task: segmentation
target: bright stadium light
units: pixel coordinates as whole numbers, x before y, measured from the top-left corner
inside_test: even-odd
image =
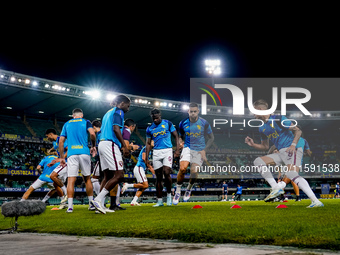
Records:
[[[37,81],[33,81],[32,84],[33,86],[37,86],[38,84],[38,82]]]
[[[211,60],[209,59],[207,60],[205,60],[206,72],[207,70],[208,74],[213,75],[217,75],[221,74],[221,69],[220,64],[221,66],[221,61],[218,59]]]
[[[15,82],[16,79],[13,75],[10,79],[11,82]]]
[[[184,110],[188,110],[189,108],[189,106],[185,104],[182,106],[183,111]]]
[[[159,106],[160,104],[157,100],[155,103],[155,106]]]
[[[29,79],[25,79],[25,84],[30,84],[30,80]]]
[[[106,98],[108,101],[112,101],[116,96],[117,95],[111,94],[107,94]]]

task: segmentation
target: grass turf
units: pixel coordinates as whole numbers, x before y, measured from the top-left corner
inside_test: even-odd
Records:
[[[39,216],[25,217],[19,217],[19,227],[18,231],[62,234],[84,236],[108,236],[165,239],[176,239],[180,241],[191,242],[226,243],[259,244],[271,245],[292,246],[306,248],[340,249],[340,221],[339,212],[340,200],[322,200],[326,207],[307,209],[306,206],[310,204],[310,200],[304,200],[300,202],[291,201],[284,203],[289,208],[281,209],[274,208],[280,203],[266,203],[262,201],[250,201],[236,202],[242,209],[229,209],[233,205],[229,202],[181,203],[177,206],[153,208],[151,204],[145,204],[140,207],[132,207],[126,204],[127,210],[103,215],[89,211],[85,205],[74,207],[74,212],[70,214],[65,213],[65,210],[51,211],[52,206],[48,206],[45,213]],[[9,228],[14,219],[4,218],[0,220],[0,229]],[[202,209],[190,209],[197,204],[201,204]]]

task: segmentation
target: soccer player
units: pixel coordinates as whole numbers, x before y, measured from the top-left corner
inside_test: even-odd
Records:
[[[91,201],[91,204],[96,207],[99,212],[106,214],[106,209],[104,206],[105,197],[115,186],[121,182],[124,177],[122,152],[119,150],[122,149],[124,157],[129,157],[130,152],[123,139],[122,132],[124,125],[124,114],[129,111],[130,103],[130,99],[124,95],[119,95],[113,100],[116,106],[109,110],[104,116],[102,120],[101,137],[100,142],[98,147],[101,164],[101,167],[104,173],[104,178],[101,185],[101,191],[95,199]]]
[[[99,180],[101,171],[100,162],[98,151],[98,148],[97,151],[97,153],[94,158],[93,170],[91,174],[91,181],[93,186],[93,190],[97,196],[100,192],[100,184]],[[100,140],[101,128],[101,124],[100,120],[95,120],[93,121],[92,122],[92,126],[94,131],[96,135],[96,148],[97,148]]]
[[[335,196],[333,197],[337,198],[340,198],[340,186],[338,181],[336,185]]]
[[[50,179],[50,175],[55,168],[60,164],[58,163],[57,163],[50,167],[48,167],[48,164],[54,160],[57,159],[57,156],[51,155],[43,158],[36,168],[40,174],[39,178],[34,182],[24,194],[21,200],[19,201],[23,201],[27,199],[29,199],[28,198],[34,190],[38,189],[44,185],[46,183],[51,190],[48,193],[43,199],[42,202],[46,202],[56,191],[60,194],[62,194],[62,191],[58,186],[54,187],[53,184],[53,180]],[[41,168],[43,168],[43,171],[41,171]]]
[[[136,126],[135,122],[131,119],[126,119],[124,123],[124,126],[122,134],[125,143],[128,148],[132,151],[136,150],[140,146],[136,145],[133,145],[133,143],[130,144],[130,141],[131,133],[135,130]],[[113,211],[122,210],[126,210],[126,208],[119,206],[119,201],[121,190],[120,185],[117,184],[110,192],[110,210],[115,210]]]
[[[135,167],[134,168],[134,175],[137,180],[137,184],[132,184],[124,183],[122,190],[122,194],[123,193],[125,192],[127,188],[137,188],[139,189],[136,193],[133,199],[130,204],[132,206],[141,206],[138,202],[138,198],[140,197],[144,190],[148,188],[149,187],[147,177],[146,179],[145,171],[146,167],[145,163],[146,155],[146,146],[144,146],[140,152],[138,157],[138,161]],[[149,170],[155,175],[155,172],[152,166],[149,166]],[[152,140],[151,144],[151,148],[155,147],[154,146],[154,141]]]
[[[261,120],[264,124],[259,129],[261,136],[261,144],[254,143],[253,139],[248,136],[245,139],[245,143],[254,148],[260,150],[269,150],[269,141],[272,141],[279,151],[280,152],[256,158],[254,164],[259,172],[272,188],[271,192],[265,199],[266,202],[271,201],[285,192],[283,190],[289,181],[295,182],[302,191],[310,198],[312,202],[308,207],[309,208],[325,206],[318,200],[305,179],[298,174],[303,157],[304,140],[300,137],[302,133],[300,129],[284,116],[268,114],[270,115],[255,115],[255,118]],[[274,179],[272,174],[267,167],[269,165],[285,165],[287,170],[285,180],[278,183]],[[264,100],[261,99],[254,102],[254,108],[258,110],[268,110],[268,103]]]
[[[227,181],[223,181],[222,190],[222,201],[227,201],[228,186],[229,185],[225,182]]]
[[[67,200],[67,193],[66,186],[63,184],[66,182],[67,176],[67,164],[63,166],[59,164],[58,165],[58,166],[54,168],[54,169],[50,176],[54,183],[61,188],[63,192],[63,196],[61,202],[61,209],[65,208],[64,204]],[[45,133],[46,136],[48,140],[52,142],[53,146],[51,149],[53,149],[57,152],[58,158],[51,161],[47,166],[51,167],[56,163],[60,162],[61,160],[59,150],[59,144],[60,136],[58,136],[56,130],[54,129],[47,129]],[[64,143],[65,158],[67,155],[67,139]]]
[[[80,169],[84,179],[86,188],[86,191],[89,201],[93,200],[93,188],[90,176],[91,174],[91,161],[90,152],[94,157],[96,154],[96,136],[90,121],[83,119],[83,111],[77,107],[72,113],[73,118],[65,123],[62,129],[59,141],[59,149],[61,161],[60,164],[66,166],[64,150],[64,143],[67,138],[68,142],[67,161],[68,171],[68,182],[67,186],[68,206],[67,212],[72,214],[73,210],[74,185]],[[90,136],[91,143],[92,145],[90,150],[88,146],[88,133]],[[94,210],[92,209],[90,204],[89,210]]]
[[[241,199],[243,187],[239,184],[237,186],[237,190],[235,196],[232,197],[235,201],[239,200],[240,201]]]
[[[156,179],[156,183],[157,203],[153,206],[156,207],[163,206],[163,200],[162,196],[163,186],[163,174],[165,178],[164,183],[166,187],[167,191],[167,205],[171,206],[172,203],[171,198],[171,188],[172,184],[171,173],[173,154],[172,148],[171,135],[175,138],[176,144],[176,149],[173,157],[180,157],[179,146],[179,138],[176,130],[174,126],[170,121],[163,119],[162,118],[160,109],[153,109],[150,113],[153,123],[147,127],[146,132],[147,141],[146,142],[146,155],[149,155],[151,148],[151,141],[154,140],[153,157],[153,168],[155,169]],[[145,162],[146,166],[150,169],[150,165],[148,157],[146,157]]]
[[[181,189],[186,171],[190,164],[190,177],[189,184],[184,194],[183,201],[186,202],[190,199],[191,191],[197,178],[197,170],[202,166],[203,162],[207,160],[206,157],[206,149],[210,147],[214,140],[214,136],[210,124],[204,119],[198,116],[199,112],[198,104],[194,103],[190,103],[188,113],[190,116],[180,122],[179,127],[179,133],[181,137],[184,142],[184,147],[181,154],[180,161],[180,167],[179,171],[177,175],[177,182],[175,195],[173,200],[173,204],[178,205],[181,194]],[[205,137],[208,137],[207,142]]]

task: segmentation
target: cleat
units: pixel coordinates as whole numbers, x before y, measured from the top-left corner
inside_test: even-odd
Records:
[[[58,209],[62,210],[63,209],[67,208],[67,204],[61,204]]]
[[[104,210],[108,213],[112,213],[116,211],[108,208],[107,208]]]
[[[186,191],[183,198],[183,202],[187,202],[190,198],[191,192],[190,190],[186,190]]]
[[[264,199],[265,202],[269,202],[274,200],[276,198],[282,194],[284,194],[284,190],[282,189],[275,189],[275,190],[273,189],[269,195]]]
[[[96,208],[95,213],[96,214],[101,214]]]
[[[305,208],[311,208],[320,207],[324,207],[324,204],[318,200],[319,201],[313,202],[308,206]]]
[[[129,205],[134,206],[142,206],[137,202],[131,202],[131,204]]]
[[[172,201],[171,196],[169,197],[167,197],[167,206],[171,206],[172,205]]]
[[[173,204],[176,205],[179,203],[180,195],[180,193],[175,193],[175,195],[173,199]]]
[[[95,211],[96,209],[97,208],[92,205],[91,204],[88,208],[89,211]]]
[[[106,210],[105,209],[107,208],[102,207],[101,203],[99,203],[99,202],[95,200],[91,200],[90,203],[92,205],[101,213],[104,214],[106,214]]]
[[[66,211],[66,213],[73,213],[73,208],[68,208]]]
[[[124,183],[122,189],[121,190],[121,194],[123,194],[127,189],[127,183]]]
[[[110,205],[110,210],[118,211],[121,210],[126,210],[126,208],[121,207],[117,205],[112,207]]]
[[[164,206],[163,203],[163,202],[158,203],[158,202],[154,205],[152,206],[155,207],[159,207]]]
[[[61,200],[60,203],[60,204],[64,204],[63,203],[67,202],[68,198],[67,195],[64,195]]]

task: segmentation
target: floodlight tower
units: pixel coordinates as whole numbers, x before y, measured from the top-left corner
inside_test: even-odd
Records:
[[[214,77],[221,74],[221,69],[220,64],[221,66],[221,61],[218,59],[206,59],[205,62],[206,70],[209,75],[211,75],[212,79],[212,86],[214,86]]]

